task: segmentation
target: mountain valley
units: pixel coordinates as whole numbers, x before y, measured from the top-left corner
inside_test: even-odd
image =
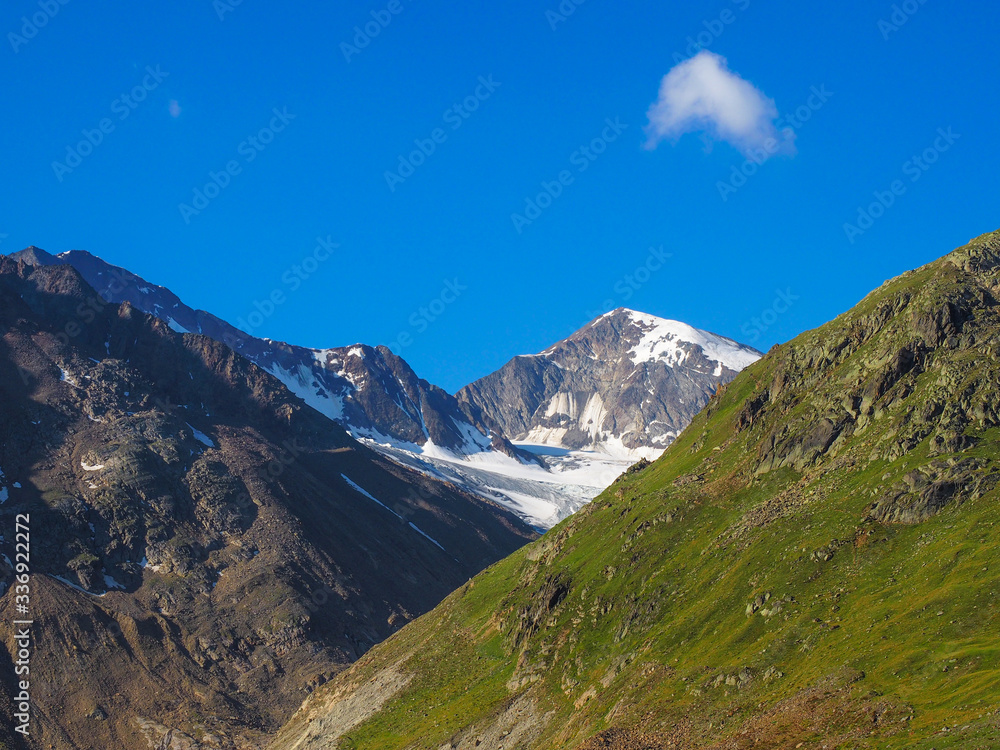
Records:
[[[639,464],[571,518],[470,581],[434,610],[377,647],[310,698],[270,746],[271,750],[326,748],[378,750],[466,750],[477,747],[529,750],[731,750],[747,748],[994,748],[1000,735],[1000,656],[995,635],[1000,622],[997,504],[1000,499],[1000,232],[993,232],[885,284],[835,320],[773,349],[718,392],[654,464]]]

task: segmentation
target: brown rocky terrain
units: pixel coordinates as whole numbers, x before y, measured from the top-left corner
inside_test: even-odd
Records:
[[[40,266],[0,257],[0,497],[0,524],[11,557],[15,514],[31,514],[31,615],[34,620],[32,748],[249,748],[283,722],[307,694],[488,565],[535,536],[498,506],[401,467],[358,444],[344,430],[304,405],[275,378],[208,336],[180,333],[129,304],[108,304],[69,266]],[[10,730],[12,622],[15,618],[10,562],[0,562],[0,633],[6,729]]]

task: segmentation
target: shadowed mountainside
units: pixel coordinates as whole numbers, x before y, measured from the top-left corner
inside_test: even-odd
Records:
[[[278,380],[207,336],[180,333],[128,304],[106,304],[70,266],[33,266],[0,257],[0,516],[11,541],[15,514],[31,514],[31,611],[36,639],[31,672],[34,699],[33,748],[242,747],[279,727],[306,694],[481,570],[536,536],[497,506],[395,464],[361,445],[292,395]],[[11,647],[14,603],[10,560],[0,563],[0,634],[6,650]],[[13,668],[4,668],[4,691],[12,697]]]

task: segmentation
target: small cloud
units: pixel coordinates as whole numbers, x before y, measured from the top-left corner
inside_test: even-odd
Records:
[[[179,117],[182,111],[182,109],[177,100],[171,100],[168,106],[168,110],[171,116],[175,118]]]
[[[658,100],[649,108],[646,149],[655,149],[663,139],[677,140],[686,133],[702,131],[710,138],[727,142],[743,152],[764,147],[773,138],[783,153],[795,153],[794,134],[789,131],[779,132],[775,125],[778,115],[775,103],[752,84],[729,69],[727,59],[717,54],[704,50],[693,57],[677,65],[662,79]]]

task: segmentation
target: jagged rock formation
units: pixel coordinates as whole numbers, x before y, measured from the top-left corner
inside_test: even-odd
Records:
[[[175,332],[196,332],[220,341],[279,379],[306,404],[346,428],[355,437],[402,464],[440,476],[468,490],[500,503],[537,528],[545,529],[582,507],[636,459],[657,457],[721,385],[760,354],[754,350],[679,323],[625,310],[607,314],[541,355],[517,358],[501,370],[464,389],[457,399],[417,376],[406,362],[386,348],[362,345],[316,350],[255,337],[208,313],[188,307],[175,294],[86,252],[72,251],[55,256],[33,246],[12,256],[35,266],[70,264],[109,302],[125,302],[162,320]],[[511,435],[541,447],[513,445]]]

